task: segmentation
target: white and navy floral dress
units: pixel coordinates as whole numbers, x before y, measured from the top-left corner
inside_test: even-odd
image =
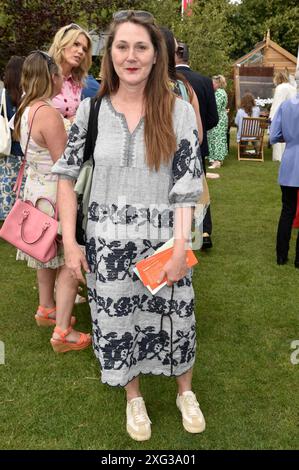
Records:
[[[139,374],[178,376],[189,370],[194,364],[196,343],[194,307],[194,296],[191,271],[172,288],[165,286],[154,297],[133,272],[136,262],[146,257],[173,235],[174,207],[195,206],[202,191],[200,150],[195,116],[192,105],[176,98],[173,116],[173,122],[177,140],[177,150],[171,162],[161,167],[158,172],[148,169],[145,160],[144,135],[144,119],[142,118],[133,133],[129,132],[124,115],[115,111],[108,96],[104,97],[100,108],[98,124],[98,136],[94,153],[95,163],[88,216],[86,253],[91,272],[87,276],[88,294],[92,318],[94,352],[100,363],[103,382],[115,386],[124,386]],[[77,179],[82,161],[90,104],[88,97],[79,106],[74,124],[72,125],[65,154],[55,164],[52,171],[64,178]]]

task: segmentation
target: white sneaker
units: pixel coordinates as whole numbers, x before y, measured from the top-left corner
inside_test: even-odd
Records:
[[[221,162],[219,161],[214,160],[216,161],[212,161],[211,165],[207,168],[212,169],[220,168],[221,166]]]
[[[151,438],[151,422],[148,416],[144,401],[142,397],[137,397],[127,402],[126,414],[127,416],[127,431],[131,438],[137,441],[145,441]]]
[[[194,393],[191,391],[186,391],[181,395],[177,395],[176,404],[182,414],[183,421],[183,425],[186,431],[193,433],[199,433],[204,431],[206,426],[204,417],[202,412],[200,409],[199,404]]]
[[[207,171],[206,176],[206,178],[211,179],[216,179],[220,178],[220,175],[217,173],[208,173]]]

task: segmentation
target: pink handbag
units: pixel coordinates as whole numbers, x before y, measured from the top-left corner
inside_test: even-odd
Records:
[[[26,145],[25,154],[14,189],[16,191],[17,199],[12,209],[6,219],[0,231],[0,237],[25,253],[43,263],[46,263],[57,255],[57,234],[58,230],[57,209],[49,199],[41,197],[37,199],[35,206],[29,201],[22,201],[19,197],[20,190],[26,162],[26,157],[33,121],[35,114],[39,108],[46,105],[41,105],[35,111],[32,120]],[[53,208],[54,212],[54,217],[49,216],[36,207],[38,202],[43,199],[47,200]]]

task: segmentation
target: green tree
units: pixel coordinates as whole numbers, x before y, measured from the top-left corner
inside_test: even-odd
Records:
[[[268,29],[270,29],[272,39],[284,48],[295,55],[297,54],[298,42],[298,37],[299,9],[298,0],[288,0],[287,2],[282,0],[243,0],[241,4],[232,6],[228,14],[228,20],[234,35],[234,39],[231,52],[232,58],[237,59],[251,50],[255,44],[263,39]]]
[[[210,75],[217,73],[222,73],[227,74],[230,70],[230,65],[231,61],[229,55],[232,36],[227,20],[227,13],[230,6],[228,0],[194,0],[192,6],[192,14],[181,17],[181,0],[145,0],[147,1],[136,2],[140,8],[145,9],[153,13],[158,23],[171,29],[177,38],[185,42],[189,45],[190,53],[190,62],[193,68],[205,74]]]
[[[111,18],[113,11],[122,8],[133,8],[136,2],[132,0],[51,0],[48,3],[43,0],[2,0],[0,10],[0,71],[2,71],[10,56],[13,55],[27,55],[30,51],[38,48],[45,49],[48,47],[58,29],[63,26],[72,22],[77,22],[88,30],[93,29],[100,31],[105,29]]]
[[[176,25],[176,35],[189,45],[191,64],[193,68],[207,75],[220,74],[226,74],[230,73],[231,61],[230,54],[232,39],[232,33],[227,20],[228,13],[230,6],[228,0],[210,0],[209,2],[197,0],[194,4],[191,15],[186,17]]]

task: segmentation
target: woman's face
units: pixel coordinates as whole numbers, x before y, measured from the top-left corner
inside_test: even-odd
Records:
[[[85,57],[88,51],[88,41],[85,35],[84,34],[80,34],[73,44],[64,48],[64,63],[68,65],[69,67],[74,68],[79,66]]]
[[[156,60],[156,53],[149,34],[147,30],[143,26],[130,22],[126,22],[118,25],[111,49],[111,57],[115,71],[119,78],[121,84],[128,86],[136,86],[143,85],[145,86],[153,66]]]

